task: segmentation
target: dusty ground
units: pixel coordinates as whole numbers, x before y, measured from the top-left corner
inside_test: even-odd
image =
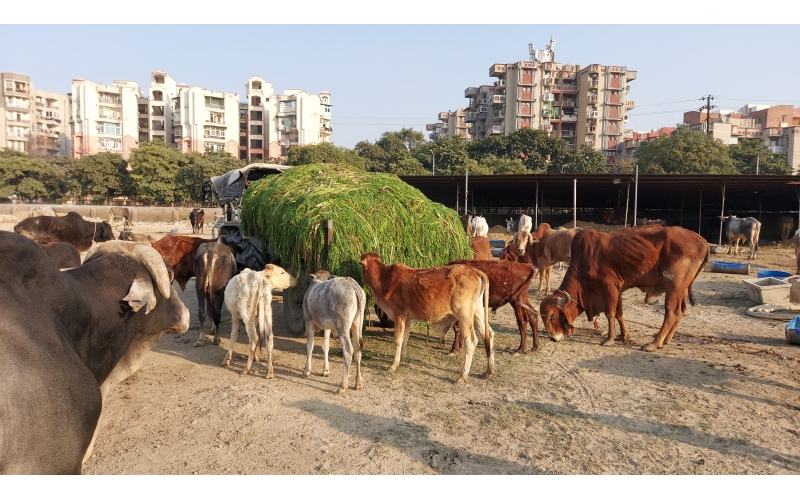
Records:
[[[267,381],[263,364],[255,375],[240,376],[245,351],[243,326],[232,367],[219,366],[228,346],[229,314],[224,312],[221,346],[191,347],[198,333],[193,280],[181,297],[192,312],[192,329],[182,336],[164,336],[139,371],[109,394],[95,450],[84,469],[87,474],[508,474],[798,474],[800,462],[800,348],[785,343],[784,322],[755,319],[743,314],[750,305],[741,282],[744,276],[704,272],[694,286],[698,305],[689,309],[672,344],[652,355],[638,349],[652,339],[663,317],[663,298],[652,305],[643,305],[643,293],[632,289],[623,296],[633,343],[607,348],[583,316],[574,335],[558,344],[542,339],[539,354],[510,356],[520,341],[511,309],[505,305],[491,320],[496,336],[497,375],[489,381],[481,379],[486,359],[478,349],[467,386],[454,386],[464,356],[448,357],[422,325],[417,325],[409,343],[408,359],[395,374],[386,371],[393,353],[392,331],[374,327],[367,329],[363,364],[365,389],[335,395],[342,368],[338,341],[332,340],[331,377],[321,378],[321,339],[317,337],[311,377],[304,379],[305,343],[287,332],[279,296],[273,305],[275,332],[275,378]],[[759,268],[794,270],[792,248],[762,248],[750,277]],[[141,226],[134,230],[162,236],[176,225]],[[732,257],[712,255],[712,260],[741,261]],[[535,305],[539,301],[533,286],[529,296]],[[564,274],[554,271],[554,287]]]

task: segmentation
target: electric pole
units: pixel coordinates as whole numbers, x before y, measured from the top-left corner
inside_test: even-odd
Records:
[[[706,135],[711,135],[710,113],[711,109],[717,107],[711,105],[710,102],[715,97],[709,94],[709,95],[700,98],[701,101],[704,100],[706,101],[706,105],[700,108],[700,113],[705,109],[707,113],[706,126]]]

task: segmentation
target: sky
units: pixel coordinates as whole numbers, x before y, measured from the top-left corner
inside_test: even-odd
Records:
[[[64,93],[70,92],[73,77],[110,84],[112,80],[133,80],[148,89],[151,70],[164,70],[179,82],[219,91],[244,93],[245,80],[256,74],[271,82],[278,94],[287,88],[331,92],[333,141],[337,146],[352,147],[360,140],[376,141],[382,133],[406,127],[425,132],[425,123],[435,123],[439,112],[468,106],[463,92],[467,87],[493,83],[488,71],[492,64],[528,60],[528,43],[542,50],[552,35],[556,41],[555,60],[559,63],[621,65],[638,72],[627,99],[637,101],[625,128],[644,131],[681,122],[683,112],[701,107],[700,97],[710,93],[719,108],[735,110],[748,103],[800,105],[800,28],[796,25],[596,25],[586,24],[534,25],[376,25],[0,25],[0,72],[15,72],[30,75],[35,88]]]

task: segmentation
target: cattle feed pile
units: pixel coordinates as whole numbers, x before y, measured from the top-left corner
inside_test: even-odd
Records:
[[[243,195],[241,215],[245,232],[258,235],[269,244],[284,265],[302,263],[305,272],[324,268],[323,260],[326,220],[333,219],[333,237],[328,258],[328,270],[336,276],[349,276],[363,283],[358,261],[363,252],[378,252],[385,263],[401,262],[412,267],[431,267],[446,264],[454,259],[472,258],[470,242],[457,213],[441,204],[432,202],[417,189],[400,180],[395,175],[367,172],[343,166],[312,164],[291,168],[279,175],[274,175],[253,183]],[[295,275],[299,277],[299,270],[294,269]]]

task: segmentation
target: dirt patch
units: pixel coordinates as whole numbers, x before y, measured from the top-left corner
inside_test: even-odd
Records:
[[[246,354],[243,327],[231,367],[220,367],[227,347],[231,316],[224,311],[221,346],[191,347],[197,335],[197,307],[192,280],[180,295],[192,313],[192,327],[185,335],[164,337],[150,353],[141,369],[109,394],[93,456],[86,462],[86,474],[511,474],[798,474],[800,463],[800,350],[784,341],[784,322],[761,320],[744,315],[750,305],[740,279],[747,276],[703,272],[693,288],[699,305],[689,308],[672,344],[651,355],[638,349],[650,341],[663,320],[663,298],[645,306],[642,293],[632,289],[623,294],[632,342],[607,348],[584,315],[576,323],[576,333],[558,344],[543,338],[539,354],[511,356],[520,342],[512,309],[506,305],[490,318],[496,334],[496,376],[484,381],[485,356],[477,349],[468,385],[453,385],[464,357],[449,357],[423,323],[414,325],[407,358],[396,373],[387,372],[394,348],[392,331],[370,325],[365,334],[364,390],[335,395],[342,367],[338,340],[332,340],[331,376],[321,377],[321,338],[317,338],[310,378],[304,378],[305,340],[291,336],[285,327],[280,295],[273,302],[275,332],[274,379],[266,380],[264,363],[254,363],[257,373],[240,377]],[[762,248],[750,275],[763,268],[793,271],[795,264],[792,248]],[[734,256],[712,256],[712,260],[747,262]],[[174,225],[148,231],[156,237],[169,231]],[[564,272],[553,271],[553,285],[558,286]],[[537,306],[536,282],[528,295]],[[601,330],[608,328],[600,317]]]

